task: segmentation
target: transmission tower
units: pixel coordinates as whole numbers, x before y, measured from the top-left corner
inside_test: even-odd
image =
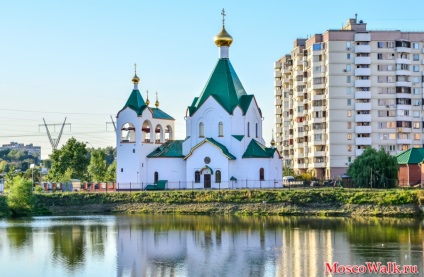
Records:
[[[106,130],[109,128],[107,128],[109,124],[113,124],[114,130],[116,133],[116,125],[114,120],[113,119],[112,115],[109,117],[111,118],[111,122],[106,122]]]
[[[47,124],[44,118],[43,117],[44,124],[39,124],[39,129],[41,125],[42,126],[45,126],[47,134],[51,144],[53,150],[55,150],[57,147],[60,141],[63,131],[65,125],[67,125],[71,126],[71,124],[70,123],[66,123],[66,116],[65,119],[63,123],[61,125],[60,123],[54,124]],[[56,131],[56,126],[61,126],[61,128],[57,138],[52,138],[52,137],[49,130],[49,126],[53,126],[54,130],[55,133]]]

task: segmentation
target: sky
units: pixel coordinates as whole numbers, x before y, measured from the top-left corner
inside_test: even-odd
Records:
[[[231,0],[197,1],[191,0],[157,1],[131,0],[119,1],[95,0],[51,1],[47,0],[33,1],[0,1],[0,145],[13,141],[26,144],[32,143],[42,147],[42,158],[47,158],[52,149],[43,124],[43,118],[50,124],[62,124],[65,118],[70,125],[65,126],[59,148],[72,136],[92,147],[116,146],[115,135],[111,120],[124,105],[133,88],[134,63],[137,63],[137,75],[141,78],[139,88],[145,98],[145,91],[149,89],[151,104],[155,101],[155,92],[158,92],[160,108],[175,118],[176,139],[185,139],[185,113],[193,98],[200,95],[218,59],[218,50],[212,38],[220,32],[222,22],[221,9],[226,8],[226,29],[234,39],[230,49],[230,60],[248,94],[254,94],[263,113],[263,132],[265,141],[269,144],[275,123],[274,110],[274,62],[290,51],[296,38],[303,38],[332,29],[340,29],[347,19],[358,15],[358,20],[364,20],[369,30],[383,30],[424,31],[424,1],[413,1],[401,7],[398,2],[384,0],[326,1],[261,1]],[[51,127],[50,131],[53,138],[57,138],[60,126]]]

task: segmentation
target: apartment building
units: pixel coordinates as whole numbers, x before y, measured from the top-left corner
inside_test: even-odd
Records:
[[[337,178],[345,173],[349,164],[369,146],[379,149],[383,148],[393,155],[414,147],[423,147],[423,85],[424,55],[424,32],[380,31],[368,31],[365,22],[352,18],[339,30],[331,30],[303,39],[296,39],[292,51],[275,62],[275,103],[276,125],[276,145],[283,158],[283,165],[292,168],[299,173],[311,171],[319,178]]]

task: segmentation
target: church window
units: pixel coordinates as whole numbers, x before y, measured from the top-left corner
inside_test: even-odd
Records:
[[[219,137],[223,137],[223,123],[221,122],[219,122]]]
[[[255,128],[255,133],[257,139],[258,137],[258,123],[256,123]]]
[[[200,183],[200,173],[197,169],[195,172],[195,183]]]
[[[146,144],[147,143],[153,142],[153,139],[151,130],[152,130],[151,124],[147,119],[143,124],[142,126],[143,140]]]
[[[221,171],[219,170],[218,169],[215,173],[215,183],[221,183]]]
[[[123,172],[123,168],[121,168],[121,172]]]
[[[172,127],[169,125],[167,125],[165,131],[165,139],[166,141],[170,140],[174,140],[173,139]]]
[[[159,176],[158,172],[156,171],[154,174],[154,183],[156,184],[158,182]]]
[[[204,137],[204,123],[202,122],[200,122],[199,127],[199,137]]]
[[[250,122],[248,122],[247,127],[247,136],[250,137]]]
[[[121,142],[135,142],[136,140],[136,134],[134,125],[130,123],[126,123],[122,126],[121,131]]]
[[[155,129],[155,143],[161,143],[163,140],[163,131],[162,126],[158,124]]]
[[[260,177],[259,175],[260,178],[260,181],[263,181],[264,179],[264,168],[260,168],[259,173]]]

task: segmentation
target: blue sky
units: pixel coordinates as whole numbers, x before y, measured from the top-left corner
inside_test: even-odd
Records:
[[[47,123],[61,123],[66,116],[71,128],[66,128],[62,137],[61,145],[72,136],[81,141],[86,141],[95,147],[115,146],[115,136],[110,125],[106,131],[106,124],[124,105],[132,89],[133,63],[137,63],[137,74],[141,78],[140,90],[144,93],[147,88],[150,92],[150,100],[154,100],[154,93],[158,91],[161,108],[176,119],[176,138],[185,138],[185,124],[184,119],[186,108],[201,92],[218,58],[218,51],[212,39],[221,30],[221,8],[226,10],[226,29],[233,37],[234,41],[230,49],[230,59],[244,87],[249,94],[254,94],[264,114],[264,140],[269,143],[274,124],[273,75],[273,62],[292,49],[294,39],[324,32],[328,29],[338,29],[355,13],[368,24],[368,29],[397,29],[405,31],[424,31],[423,1],[415,1],[402,6],[397,2],[375,0],[337,1],[222,1],[131,1],[24,1],[16,0],[0,2],[0,144],[16,141],[41,145],[43,158],[50,154],[51,149],[45,130],[39,127],[45,117]]]

